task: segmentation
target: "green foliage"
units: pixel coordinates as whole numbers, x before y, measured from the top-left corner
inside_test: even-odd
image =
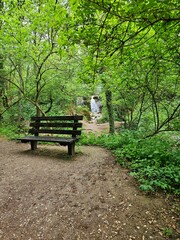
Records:
[[[79,143],[83,145],[96,145],[103,146],[104,141],[103,140],[105,136],[106,135],[102,135],[98,137],[98,136],[93,133],[91,133],[91,132],[87,134],[83,133],[82,133]]]
[[[144,139],[133,139],[122,148],[115,151],[115,155],[118,157],[118,161],[131,169],[131,174],[138,179],[141,184],[140,187],[142,190],[149,191],[153,191],[157,189],[162,189],[166,191],[173,192],[180,195],[179,187],[180,181],[180,151],[174,142],[159,136],[156,137]]]
[[[121,135],[117,134],[111,135],[113,134],[103,134],[99,136],[98,136],[94,133],[83,134],[80,141],[83,145],[97,145],[106,147],[108,149],[112,150],[116,150],[122,147],[130,141],[133,139],[129,137],[134,135],[134,133],[130,131],[124,131]]]
[[[89,108],[86,106],[77,106],[75,109],[76,114],[78,115],[82,115],[85,117],[83,119],[86,121],[90,121],[91,119]]]
[[[17,109],[16,115],[25,117],[29,115],[27,106],[31,104],[29,113],[34,108],[33,113],[39,114],[46,113],[53,102],[50,114],[66,113],[70,111],[79,96],[89,95],[97,91],[97,86],[101,86],[102,96],[108,90],[113,92],[112,103],[116,114],[109,114],[104,103],[103,114],[106,119],[112,119],[108,116],[114,116],[116,120],[125,122],[124,127],[130,129],[146,129],[148,134],[156,133],[161,130],[175,130],[179,128],[178,114],[179,90],[178,83],[179,73],[178,38],[179,34],[178,1],[152,1],[127,1],[123,0],[119,1],[104,0],[90,1],[55,1],[51,0],[41,1],[17,1],[2,1],[0,20],[0,70],[0,96],[7,96],[8,109],[0,98],[0,115],[4,115],[4,109],[14,114],[14,109],[9,106],[19,101],[22,106]]]
[[[163,232],[164,236],[169,237],[171,237],[173,234],[173,229],[172,229],[168,227],[167,227],[163,229]]]
[[[141,190],[149,192],[149,191],[162,190],[176,194],[180,194],[179,188],[180,182],[180,149],[178,149],[178,142],[172,138],[162,136],[158,136],[150,138],[142,139],[142,133],[135,131],[125,131],[120,134],[111,135],[105,134],[97,137],[93,134],[89,134],[88,136],[83,135],[82,142],[83,144],[87,144],[98,145],[103,146],[113,151],[113,152],[117,158],[117,161],[122,165],[129,168],[131,171],[131,175],[135,177],[139,181]]]
[[[10,139],[12,139],[18,137],[18,131],[19,131],[17,126],[14,123],[14,125],[11,123],[12,124],[2,121],[0,123],[0,137],[4,137]]]

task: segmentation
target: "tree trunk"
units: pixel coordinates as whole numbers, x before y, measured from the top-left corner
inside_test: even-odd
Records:
[[[1,76],[3,69],[3,57],[1,53],[0,55],[0,121],[3,117],[2,116],[3,102],[2,103],[3,92],[3,83],[4,83],[2,78]],[[0,0],[0,15],[1,13],[1,12],[3,8],[3,4],[2,0]],[[0,20],[0,30],[1,28],[2,20],[1,22]]]
[[[1,54],[0,56],[0,120],[4,117],[2,116],[3,108],[3,93],[4,83],[3,79],[1,75],[3,70],[3,59]]]
[[[106,93],[106,104],[108,112],[109,120],[109,133],[113,134],[115,132],[114,121],[113,107],[112,104],[112,92],[110,90],[106,90],[105,95]]]

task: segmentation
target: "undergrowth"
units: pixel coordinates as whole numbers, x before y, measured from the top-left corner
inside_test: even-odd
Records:
[[[14,125],[3,121],[1,121],[0,124],[0,135],[1,137],[5,137],[9,139],[12,139],[18,137],[18,128],[15,123]]]
[[[97,137],[92,133],[88,135],[83,135],[81,139],[81,144],[99,145],[109,149],[113,152],[117,159],[117,162],[131,170],[130,174],[136,178],[139,181],[141,189],[148,192],[152,192],[157,190],[161,190],[172,193],[176,194],[180,194],[180,188],[179,190],[180,182],[180,150],[178,147],[178,139],[165,136],[159,135],[149,138],[144,139],[141,133],[137,132],[130,131],[126,131],[120,134],[111,135],[105,134]]]

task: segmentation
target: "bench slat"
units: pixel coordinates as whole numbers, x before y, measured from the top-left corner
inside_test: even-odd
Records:
[[[81,131],[79,130],[61,130],[57,129],[59,130],[47,129],[37,129],[33,128],[29,130],[29,133],[34,134],[40,133],[45,134],[61,134],[76,135],[81,135]]]
[[[77,141],[77,139],[75,138],[66,138],[52,137],[44,136],[46,137],[41,136],[35,137],[37,136],[25,136],[27,137],[17,138],[17,140],[25,141],[24,142],[30,141],[34,141],[49,142],[65,143],[71,143]]]
[[[31,117],[31,120],[36,121],[44,120],[48,121],[61,120],[70,120],[68,121],[77,120],[83,120],[83,116],[79,115],[75,115],[73,116],[55,116],[39,117]]]
[[[47,128],[52,127],[56,127],[54,128],[59,127],[75,128],[73,127],[77,128],[81,128],[82,127],[82,123],[71,123],[63,122],[65,123],[60,122],[56,123],[58,122],[46,122],[48,123],[44,122],[31,122],[30,125],[32,127],[49,127]]]

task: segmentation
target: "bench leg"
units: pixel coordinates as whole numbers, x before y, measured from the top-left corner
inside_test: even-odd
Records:
[[[75,143],[71,143],[73,144],[69,144],[68,147],[68,155],[72,155],[71,156],[75,154]]]
[[[37,141],[31,141],[31,150],[33,150],[37,149]]]

